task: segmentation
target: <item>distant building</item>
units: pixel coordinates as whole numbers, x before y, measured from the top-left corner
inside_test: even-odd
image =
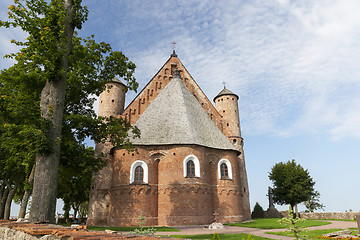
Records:
[[[243,150],[243,140],[241,136],[238,103],[238,96],[225,88],[214,98],[215,108],[173,51],[169,59],[128,106],[124,110],[125,94],[122,83],[116,79],[108,83],[113,88],[100,94],[99,116],[121,116],[137,126],[141,131],[141,138],[132,140],[139,153],[130,153],[120,148],[114,148],[108,144],[96,144],[96,153],[106,153],[110,164],[95,176],[90,195],[88,225],[96,225],[123,226],[138,225],[140,214],[146,217],[145,224],[166,226],[177,225],[196,225],[213,223],[215,214],[219,222],[238,222],[251,219],[248,185]]]

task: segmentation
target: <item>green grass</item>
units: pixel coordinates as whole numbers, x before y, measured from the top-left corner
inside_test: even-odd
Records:
[[[279,223],[280,218],[263,218],[259,219],[256,219],[252,221],[248,222],[239,223],[225,224],[230,226],[247,227],[251,228],[270,229],[285,229],[287,225]],[[306,227],[319,226],[324,225],[331,224],[330,222],[317,220],[305,219],[307,220],[302,223],[297,224],[302,227]]]
[[[138,227],[105,227],[91,226],[87,226],[87,229],[91,230],[102,231],[106,230],[106,229],[114,231],[133,231],[137,228],[140,228]],[[146,228],[153,228],[156,230],[154,231],[169,232],[178,232],[179,230],[174,228],[166,227],[143,227]]]
[[[243,240],[241,239],[247,240],[249,234],[245,234],[239,233],[241,234],[218,234],[220,239],[223,240],[229,240],[227,239],[236,240]],[[213,234],[203,234],[201,235],[170,235],[170,237],[176,238],[195,239],[207,239],[212,240],[213,238]],[[251,235],[250,235],[253,240],[267,240],[271,238],[267,238]]]
[[[307,231],[298,235],[303,236],[305,236],[307,240],[308,239],[315,239],[319,240],[320,239],[315,237],[321,236],[324,234],[325,234],[338,231],[345,230],[343,229],[324,229],[322,230],[317,230]],[[266,232],[267,234],[271,234],[285,236],[293,237],[293,234],[287,231],[283,232]],[[354,235],[358,232],[354,231],[351,233]]]

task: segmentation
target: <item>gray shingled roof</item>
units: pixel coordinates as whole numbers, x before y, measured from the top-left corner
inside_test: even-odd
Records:
[[[133,139],[132,142],[136,145],[158,145],[181,144],[194,144],[219,149],[234,150],[238,151],[235,147],[223,134],[209,117],[198,101],[181,80],[180,78],[174,77],[142,114],[135,124],[141,130],[141,138]]]
[[[226,88],[224,86],[224,88],[214,99],[215,102],[215,99],[221,96],[226,95],[233,95],[237,97],[238,100],[239,98],[237,95]]]

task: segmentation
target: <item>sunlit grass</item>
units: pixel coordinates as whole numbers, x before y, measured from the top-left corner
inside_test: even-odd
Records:
[[[250,234],[239,233],[241,234],[217,234],[219,235],[219,239],[224,240],[229,240],[227,239],[236,240],[247,240],[249,235]],[[213,234],[203,234],[201,235],[171,235],[170,237],[176,238],[193,239],[199,239],[212,240],[213,238]],[[258,236],[250,235],[253,240],[266,240],[271,238],[266,238]]]
[[[230,226],[247,227],[251,228],[270,229],[286,229],[286,224],[282,224],[278,221],[282,218],[262,218],[260,219],[256,219],[252,221],[248,222],[239,223],[225,224]],[[304,227],[320,226],[325,225],[331,224],[331,222],[325,221],[307,219],[303,222],[298,224],[299,226]]]

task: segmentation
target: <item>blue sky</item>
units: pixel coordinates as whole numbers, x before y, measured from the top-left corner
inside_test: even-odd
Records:
[[[148,1],[108,0],[104,1],[84,1],[90,10],[89,18],[80,32],[81,36],[95,35],[96,40],[110,43],[113,49],[122,51],[137,65],[136,77],[142,89],[169,57],[172,50],[171,41],[177,41],[175,52],[210,100],[221,90],[223,80],[227,83],[227,88],[239,95],[240,115],[249,183],[251,206],[258,202],[265,210],[268,206],[266,195],[267,189],[271,184],[267,175],[275,163],[294,159],[309,171],[316,183],[315,187],[321,193],[321,201],[328,211],[360,210],[358,203],[360,194],[358,190],[360,163],[357,152],[360,148],[360,14],[360,0],[291,1],[283,0],[225,1],[180,1],[166,0]],[[10,43],[11,38],[22,39],[26,37],[21,31],[0,29],[0,55],[17,50]],[[0,0],[0,19],[5,19],[9,0]],[[0,59],[0,68],[7,68],[13,63],[8,60]],[[135,94],[128,94],[128,104]]]

